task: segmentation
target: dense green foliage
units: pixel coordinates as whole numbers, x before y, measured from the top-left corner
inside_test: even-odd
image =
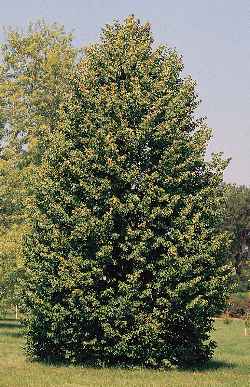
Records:
[[[92,362],[96,364],[141,364],[154,367],[174,365],[180,366],[206,361],[213,354],[214,344],[209,338],[214,316],[225,307],[231,270],[226,261],[227,236],[217,231],[221,220],[221,182],[226,162],[215,155],[209,163],[205,159],[206,146],[211,134],[204,122],[195,118],[195,110],[199,103],[192,80],[181,76],[183,64],[176,51],[163,47],[154,48],[149,24],[142,25],[132,17],[128,17],[123,24],[116,23],[105,27],[100,42],[87,48],[72,85],[73,95],[59,110],[57,129],[54,133],[45,132],[47,145],[34,189],[35,202],[33,226],[26,248],[25,310],[27,314],[26,327],[29,354],[40,359],[75,362]]]
[[[236,278],[238,283],[238,288],[243,291],[250,290],[250,188],[244,186],[228,185],[225,186],[226,209],[224,221],[222,229],[230,232],[232,241],[229,252],[229,259],[231,259],[235,269]]]
[[[23,273],[22,249],[23,237],[29,230],[32,195],[31,188],[36,169],[39,168],[42,153],[46,145],[45,141],[47,137],[44,133],[53,132],[56,126],[58,108],[69,92],[69,81],[73,71],[77,54],[77,50],[72,47],[72,36],[64,32],[63,28],[55,24],[50,26],[42,22],[30,25],[27,31],[7,30],[6,43],[1,46],[0,85],[0,140],[1,145],[0,160],[0,308],[14,303],[19,304],[17,289],[19,280]]]

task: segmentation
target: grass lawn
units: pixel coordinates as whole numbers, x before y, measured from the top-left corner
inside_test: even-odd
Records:
[[[244,338],[244,325],[242,321],[236,320],[227,325],[221,320],[216,320],[216,330],[214,335],[218,343],[218,347],[214,359],[209,363],[205,369],[201,369],[185,371],[158,371],[138,369],[131,370],[117,369],[101,369],[74,367],[59,367],[36,363],[32,363],[26,360],[22,350],[24,341],[19,330],[18,324],[12,320],[0,321],[0,387],[51,387],[60,386],[64,387],[75,386],[115,387],[124,386],[147,387],[159,386],[163,387],[168,386],[250,386],[250,336]]]

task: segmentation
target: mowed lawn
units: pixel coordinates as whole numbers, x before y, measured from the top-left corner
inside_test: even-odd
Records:
[[[250,336],[244,337],[244,325],[242,321],[234,320],[230,324],[226,324],[221,320],[217,320],[215,325],[216,329],[214,335],[218,343],[218,347],[214,358],[204,369],[200,369],[184,371],[158,371],[139,369],[128,370],[116,368],[110,369],[101,369],[74,367],[63,367],[49,366],[44,364],[28,362],[22,350],[24,340],[21,334],[17,323],[12,320],[0,321],[0,387],[50,387],[61,386],[65,387],[74,386],[93,386],[97,387],[101,386],[105,387],[134,386],[138,387],[143,386],[216,386],[250,386]]]

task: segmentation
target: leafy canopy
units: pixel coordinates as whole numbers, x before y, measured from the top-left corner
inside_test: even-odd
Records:
[[[72,48],[72,34],[66,34],[63,28],[57,25],[47,25],[43,22],[38,22],[30,25],[26,31],[20,31],[9,28],[6,32],[6,42],[1,46],[0,83],[0,225],[0,304],[20,303],[16,288],[24,269],[22,255],[23,238],[29,229],[33,208],[31,204],[32,200],[32,189],[35,171],[40,165],[42,153],[46,147],[45,139],[48,132],[53,133],[57,125],[58,115],[58,109],[63,100],[68,99],[70,79],[75,65],[78,50]]]

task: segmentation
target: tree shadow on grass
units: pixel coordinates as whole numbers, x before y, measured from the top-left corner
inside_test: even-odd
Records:
[[[19,328],[21,326],[19,321],[17,320],[11,320],[7,319],[9,320],[0,320],[0,331],[1,329],[1,328],[5,328],[14,329]]]
[[[209,360],[207,363],[200,365],[188,367],[185,367],[180,370],[185,371],[190,371],[207,372],[211,372],[223,369],[232,369],[236,367],[237,366],[233,363],[219,360]]]
[[[20,329],[21,327],[21,325],[19,321],[17,320],[0,320],[0,335],[3,337],[8,337],[17,338],[22,337],[22,333]]]
[[[196,372],[211,373],[219,370],[228,369],[234,369],[237,365],[233,363],[217,360],[211,360],[206,363],[202,365],[182,367],[173,368],[162,368],[139,365],[125,364],[126,363],[114,364],[110,363],[101,365],[94,361],[86,361],[74,364],[69,363],[65,362],[48,360],[42,360],[34,359],[30,358],[29,360],[35,363],[39,363],[49,367],[74,367],[87,368],[99,370],[102,369],[106,369],[128,371],[140,371],[142,370],[170,372],[172,371],[187,372]]]

